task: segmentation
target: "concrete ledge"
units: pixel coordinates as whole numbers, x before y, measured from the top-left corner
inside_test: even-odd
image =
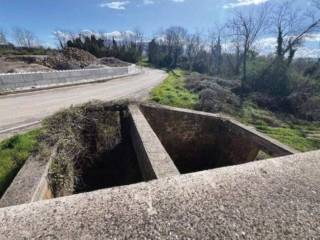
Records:
[[[0,239],[6,240],[17,239],[300,239],[318,239],[320,230],[320,151],[302,154],[298,154],[280,158],[262,161],[186,175],[163,179],[146,183],[76,195],[58,199],[0,209]]]
[[[52,197],[51,191],[48,186],[47,177],[48,172],[52,159],[56,153],[56,148],[53,148],[51,155],[49,159],[39,159],[38,155],[37,157],[32,156],[28,159],[15,178],[5,193],[0,200],[0,208],[10,206],[33,202],[45,199],[48,199]]]
[[[145,180],[150,180],[173,176],[180,174],[166,150],[165,150],[157,136],[152,129],[137,105],[130,105],[129,109],[131,116],[132,121],[131,128],[131,136],[132,140],[138,159],[141,170]]]

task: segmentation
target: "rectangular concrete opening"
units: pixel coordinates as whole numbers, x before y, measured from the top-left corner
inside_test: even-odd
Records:
[[[260,141],[259,137],[245,132],[240,125],[236,125],[225,119],[191,111],[178,110],[167,108],[159,108],[147,105],[141,107],[142,110],[149,123],[174,162],[180,173],[184,174],[194,172],[235,165],[249,162],[259,160],[258,156],[261,146],[256,142]],[[272,155],[277,157],[277,154]]]
[[[67,116],[68,119],[72,117],[71,124],[61,126],[66,129],[71,128],[72,137],[62,135],[59,139],[67,138],[67,143],[62,143],[57,149],[57,155],[53,160],[48,175],[49,185],[55,198],[58,197],[109,188],[137,183],[144,180],[140,170],[136,154],[134,150],[130,133],[130,116],[126,106],[123,106],[119,109],[103,109],[103,107],[88,107],[76,111],[76,115]],[[60,126],[53,125],[57,128]]]
[[[140,171],[136,155],[129,135],[126,129],[122,134],[121,142],[110,151],[106,151],[92,161],[92,164],[82,169],[82,173],[77,184],[75,188],[75,193],[80,193],[92,191],[107,188],[132,184],[144,181]],[[123,123],[122,128],[128,129],[127,123]]]

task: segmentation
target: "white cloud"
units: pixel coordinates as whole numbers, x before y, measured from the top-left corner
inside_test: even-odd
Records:
[[[299,58],[319,58],[320,56],[320,49],[317,49],[305,47],[302,47],[298,49],[295,56]]]
[[[171,0],[174,2],[181,3],[185,2],[185,0]]]
[[[236,0],[236,2],[226,4],[222,7],[227,8],[233,8],[252,5],[257,5],[265,3],[269,1],[270,0]]]
[[[320,48],[316,48],[311,46],[308,43],[316,41],[320,41],[320,34],[310,34],[309,36],[305,38],[305,42],[306,42],[303,46],[299,47],[296,53],[295,57],[298,58],[319,58],[320,56]],[[261,39],[257,41],[256,46],[256,47],[259,51],[263,55],[273,54],[274,53],[276,49],[277,39],[273,37],[267,37]]]
[[[127,1],[112,1],[114,2],[101,3],[99,6],[103,8],[106,7],[117,10],[124,10],[126,9],[126,5],[127,5],[131,2]]]
[[[313,42],[320,42],[320,33],[311,33],[313,34],[309,34],[305,39],[306,41]]]
[[[129,30],[120,32],[121,31],[105,32],[99,32],[93,31],[89,29],[85,29],[80,32],[81,36],[85,37],[89,37],[93,35],[99,38],[109,39],[110,40],[114,38],[117,41],[121,41],[127,39],[129,39],[135,36],[135,33]],[[67,41],[79,36],[80,35],[69,32],[62,31],[58,30],[58,31],[53,32],[53,36],[56,36],[64,40],[65,41]]]
[[[148,5],[150,5],[156,3],[152,0],[144,0],[143,3],[143,4]]]

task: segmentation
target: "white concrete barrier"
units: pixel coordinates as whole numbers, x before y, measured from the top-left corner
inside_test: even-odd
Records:
[[[131,65],[127,67],[110,67],[94,69],[69,70],[61,71],[44,72],[22,73],[14,73],[0,74],[0,92],[4,92],[11,91],[27,89],[32,88],[41,88],[45,87],[65,85],[98,81],[101,80],[105,80],[117,77],[135,74],[140,71],[136,65]]]

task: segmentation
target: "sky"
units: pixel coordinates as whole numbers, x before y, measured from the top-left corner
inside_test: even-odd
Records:
[[[0,0],[0,29],[3,29],[10,35],[12,27],[22,27],[30,30],[34,32],[42,44],[49,46],[55,46],[55,41],[52,33],[57,30],[63,30],[77,32],[84,30],[103,31],[103,32],[124,31],[131,30],[137,27],[150,37],[161,29],[171,26],[179,25],[184,27],[190,31],[195,31],[204,33],[208,33],[208,30],[227,21],[235,9],[247,10],[250,11],[251,7],[268,2],[273,3],[284,1],[285,0]],[[309,8],[308,0],[294,0],[297,7],[304,8]],[[306,46],[312,49],[318,47],[318,43],[312,40],[308,42]]]

